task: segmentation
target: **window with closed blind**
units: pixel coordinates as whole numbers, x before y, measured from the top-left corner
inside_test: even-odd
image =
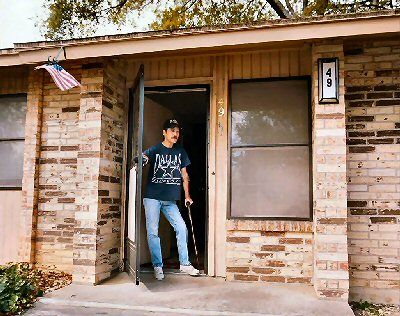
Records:
[[[0,95],[0,189],[18,189],[22,187],[23,167],[24,146],[25,134],[26,109],[27,105],[27,98],[25,94],[17,95]]]
[[[264,80],[235,80],[230,82],[231,117],[230,149],[230,218],[278,218],[311,219],[311,165],[310,82],[309,78],[297,77],[288,79]]]

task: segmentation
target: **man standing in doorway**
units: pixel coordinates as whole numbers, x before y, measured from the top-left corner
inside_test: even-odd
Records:
[[[146,220],[147,237],[154,271],[154,275],[157,280],[161,280],[164,278],[162,257],[160,241],[158,234],[160,215],[161,210],[176,232],[176,236],[180,263],[180,271],[193,276],[199,275],[199,270],[195,269],[189,261],[187,241],[188,243],[188,230],[177,206],[176,201],[181,199],[181,192],[182,182],[185,195],[185,205],[188,203],[193,203],[189,193],[189,177],[186,167],[191,163],[185,150],[177,144],[180,134],[180,127],[177,119],[169,119],[164,122],[163,129],[164,140],[160,143],[144,151],[144,160],[150,163],[147,186],[143,201],[145,210]]]

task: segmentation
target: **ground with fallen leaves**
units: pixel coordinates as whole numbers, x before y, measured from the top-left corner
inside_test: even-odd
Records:
[[[72,275],[64,272],[55,270],[55,268],[47,267],[49,268],[43,269],[41,268],[36,270],[36,274],[39,280],[39,286],[43,293],[47,293],[58,289],[68,285],[72,282]]]
[[[365,302],[360,304],[360,303],[351,302],[350,305],[352,308],[355,315],[356,316],[400,316],[400,305],[395,306],[395,305],[372,304],[370,303]]]

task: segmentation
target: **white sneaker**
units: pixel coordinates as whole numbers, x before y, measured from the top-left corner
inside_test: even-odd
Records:
[[[162,267],[154,267],[154,277],[158,280],[160,281],[164,279],[164,275]]]
[[[198,276],[200,275],[200,271],[196,269],[191,265],[186,265],[188,266],[182,265],[180,265],[180,272],[193,276]]]

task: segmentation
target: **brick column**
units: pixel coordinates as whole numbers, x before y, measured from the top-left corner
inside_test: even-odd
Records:
[[[19,253],[19,261],[34,262],[35,258],[35,235],[38,200],[38,179],[40,147],[42,116],[43,88],[43,71],[36,71],[31,67],[28,77],[27,109],[25,129],[24,159],[23,166],[22,195],[22,201],[21,218],[19,230],[20,234]]]
[[[104,68],[104,80],[103,101],[102,118],[101,149],[99,177],[99,196],[101,192],[101,199],[99,199],[98,222],[97,232],[98,236],[96,245],[97,253],[96,276],[96,281],[104,280],[119,271],[119,262],[121,254],[124,250],[120,249],[121,239],[121,210],[122,172],[125,117],[124,95],[127,91],[125,88],[126,79],[124,75],[125,67],[116,60],[108,60]]]
[[[75,225],[73,245],[73,281],[79,283],[96,283],[95,275],[96,261],[96,245],[97,231],[98,201],[102,193],[99,189],[100,154],[101,132],[102,102],[103,78],[103,70],[101,64],[88,64],[82,66],[81,93],[79,117],[80,147],[77,160],[77,195],[76,199],[77,209],[75,213]]]
[[[322,42],[313,46],[313,141],[313,186],[314,198],[313,202],[314,224],[314,288],[319,298],[347,300],[349,287],[347,240],[347,195],[346,172],[346,145],[345,122],[344,82],[343,71],[344,67],[343,44],[326,45]],[[339,57],[340,61],[339,68],[339,104],[318,104],[318,58]]]
[[[74,253],[73,266],[74,264],[73,281],[75,282],[95,284],[109,277],[119,269],[121,222],[121,203],[124,121],[124,106],[125,78],[122,74],[124,70],[118,62],[107,60],[104,65],[96,64],[88,64],[83,66],[82,73],[82,85],[79,116],[80,148],[78,155],[77,210],[75,214]]]

